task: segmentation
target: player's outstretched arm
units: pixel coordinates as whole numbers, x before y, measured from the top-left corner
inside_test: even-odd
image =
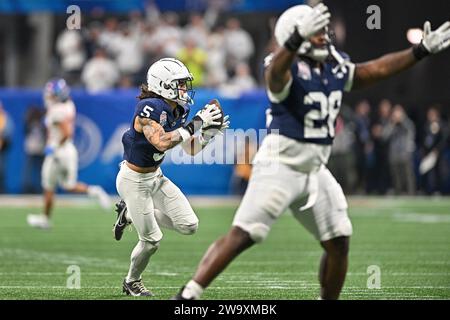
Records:
[[[425,57],[439,52],[444,50],[450,46],[450,21],[446,22],[433,32],[431,28],[430,22],[427,21],[424,26],[424,31],[423,38],[420,44],[410,48],[397,52],[387,54],[377,59],[362,63],[356,65],[352,89],[357,89],[369,86],[409,68]]]

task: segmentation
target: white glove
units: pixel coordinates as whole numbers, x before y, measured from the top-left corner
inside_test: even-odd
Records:
[[[423,36],[422,43],[426,50],[433,54],[437,53],[449,47],[450,45],[450,21],[443,23],[439,28],[434,31],[431,31],[431,25],[429,21],[426,21],[424,25]]]
[[[299,20],[296,27],[301,37],[306,40],[308,39],[329,24],[330,20],[330,14],[327,7],[322,2],[313,8],[313,12],[309,15]]]
[[[225,130],[229,128],[230,121],[228,120],[230,116],[226,115],[223,120],[223,122],[220,128],[218,129],[213,128],[211,129],[204,130],[203,126],[200,131],[201,134],[199,138],[202,145],[206,145],[207,144],[217,135],[223,135]]]
[[[217,121],[222,117],[222,113],[221,111],[216,105],[212,104],[211,105],[207,104],[204,108],[197,112],[196,116],[200,117],[202,121],[202,128],[214,125],[220,125],[220,121]]]

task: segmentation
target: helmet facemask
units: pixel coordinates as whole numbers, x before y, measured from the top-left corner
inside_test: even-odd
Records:
[[[315,61],[322,62],[326,60],[330,55],[330,50],[329,48],[332,42],[331,40],[333,37],[332,33],[327,26],[324,31],[319,31],[325,33],[326,44],[321,47],[317,47],[312,44],[311,41],[304,41],[298,51],[299,56],[307,56]]]
[[[192,79],[190,78],[186,78],[184,79],[180,79],[172,81],[171,85],[176,97],[173,101],[175,101],[180,105],[184,107],[185,105],[194,103],[193,99],[195,94],[195,92],[192,88]]]

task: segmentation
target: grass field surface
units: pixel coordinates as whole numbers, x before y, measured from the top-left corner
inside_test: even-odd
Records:
[[[26,215],[39,209],[25,205],[12,205],[4,202],[0,204],[0,299],[143,299],[127,297],[122,293],[121,283],[128,270],[130,253],[137,240],[136,232],[127,230],[119,243],[113,239],[111,228],[115,218],[114,214],[105,214],[96,205],[88,203],[57,205],[54,212],[53,228],[47,231],[32,229],[26,225]],[[349,214],[353,224],[354,232],[351,242],[349,272],[340,299],[450,299],[450,198],[365,198],[361,197],[349,199]],[[319,260],[322,252],[320,246],[290,214],[286,212],[275,225],[265,242],[243,253],[220,275],[204,293],[203,299],[317,299],[319,290],[317,275]],[[164,235],[159,251],[153,256],[143,276],[144,284],[157,295],[150,299],[169,299],[191,277],[199,261],[211,242],[228,230],[237,205],[206,205],[196,202],[194,208],[200,219],[199,231],[194,236],[184,236],[163,228]],[[68,267],[74,265],[79,267],[81,289],[67,289]],[[380,288],[368,288],[370,265],[380,269]]]

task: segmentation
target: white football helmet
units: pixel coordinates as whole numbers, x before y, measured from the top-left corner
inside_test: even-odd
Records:
[[[149,69],[147,75],[147,84],[149,90],[167,99],[176,102],[183,107],[187,104],[193,104],[193,97],[194,93],[192,89],[192,84],[193,76],[182,62],[173,58],[163,58],[152,64]]]
[[[292,34],[296,27],[297,21],[311,14],[314,9],[307,5],[296,5],[284,11],[277,21],[276,23],[274,32],[278,45],[283,46],[284,44]],[[297,54],[307,56],[316,61],[322,62],[330,55],[329,51],[327,47],[323,48],[315,48],[309,40],[305,40],[298,49]],[[328,40],[330,41],[327,33]]]

